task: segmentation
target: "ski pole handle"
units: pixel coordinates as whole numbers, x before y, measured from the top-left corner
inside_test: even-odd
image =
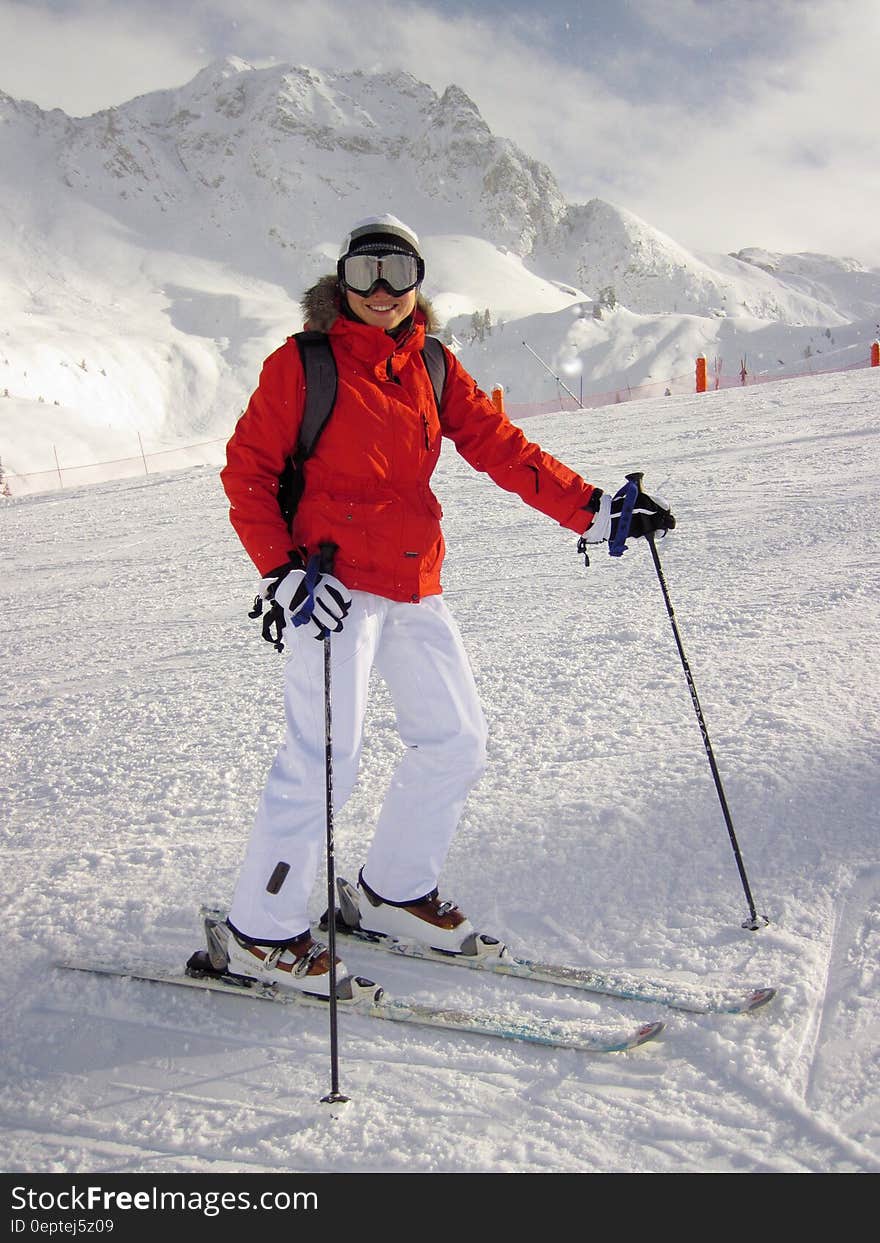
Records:
[[[609,542],[609,555],[620,558],[626,550],[626,541],[628,537],[635,503],[639,493],[643,472],[634,472],[626,476],[627,481],[616,494],[615,498],[623,496],[622,510],[613,535]]]
[[[334,567],[335,555],[339,546],[331,542],[324,542],[319,547],[319,552],[312,555],[307,562],[304,583],[306,590],[306,597],[291,620],[295,627],[303,626],[311,620],[314,612],[315,597],[315,591],[319,578],[324,574],[331,575]]]
[[[335,557],[338,550],[338,545],[328,541],[320,544],[319,549],[318,560],[320,572],[324,574],[332,575],[334,569]]]
[[[314,593],[320,573],[319,558],[316,554],[309,558],[306,568],[304,583],[306,590],[306,595],[296,613],[291,618],[293,626],[298,627],[305,625],[311,620],[314,610]]]

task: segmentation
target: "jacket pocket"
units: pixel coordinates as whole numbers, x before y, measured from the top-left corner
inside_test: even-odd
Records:
[[[296,543],[301,543],[311,550],[328,540],[338,544],[337,560],[360,571],[380,571],[389,565],[400,537],[401,522],[397,503],[391,499],[361,499],[339,498],[321,494],[304,502],[297,514],[295,529]]]
[[[426,488],[424,494],[424,503],[430,515],[438,520],[443,517],[443,510],[439,501],[430,488]]]

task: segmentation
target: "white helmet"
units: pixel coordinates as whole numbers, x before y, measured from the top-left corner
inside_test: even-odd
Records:
[[[360,253],[372,251],[378,246],[387,244],[389,250],[415,254],[418,258],[422,258],[418,237],[415,232],[395,216],[387,214],[365,218],[355,224],[343,242],[339,257],[341,259],[353,253]]]

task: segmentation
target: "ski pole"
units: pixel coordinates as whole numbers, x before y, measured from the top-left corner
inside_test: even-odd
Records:
[[[324,698],[325,716],[325,778],[326,836],[328,910],[335,911],[335,862],[333,804],[331,657],[330,631],[325,629],[323,637]],[[335,919],[329,918],[328,923],[330,1045],[331,1069],[331,1088],[329,1094],[321,1099],[321,1103],[338,1103],[350,1100],[339,1091],[339,1072],[337,1006],[336,936]],[[320,553],[321,572],[332,573],[336,544],[321,544]]]
[[[767,917],[757,915],[755,906],[716,761],[691,670],[685,653],[657,549],[653,531],[646,534],[651,551],[652,557],[682,665],[702,736],[710,767],[749,909],[749,919],[743,922],[742,927],[749,930],[756,930],[770,923]]]

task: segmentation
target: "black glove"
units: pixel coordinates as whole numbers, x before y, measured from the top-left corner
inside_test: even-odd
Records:
[[[611,502],[611,533],[609,538],[612,554],[615,546],[625,542],[628,537],[637,538],[659,530],[665,533],[677,525],[666,501],[652,498],[641,490],[641,472],[627,477],[629,483],[617,491]],[[633,482],[637,490],[631,506],[628,528],[620,529],[621,519],[625,520],[628,498],[632,493]]]
[[[676,526],[676,521],[666,502],[649,496],[641,490],[642,472],[627,475],[627,483],[612,497],[606,492],[600,492],[598,507],[593,521],[578,541],[578,552],[585,557],[585,564],[589,566],[588,545],[609,541],[609,555],[620,556],[626,549],[626,539],[641,537],[657,531],[665,533]]]

